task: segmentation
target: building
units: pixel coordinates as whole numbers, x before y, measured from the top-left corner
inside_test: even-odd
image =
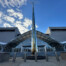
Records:
[[[0,27],[0,42],[8,43],[9,42],[14,39],[19,35],[20,35],[20,33],[17,27],[11,27],[3,28],[5,27]]]
[[[21,50],[24,49],[25,51],[27,46],[27,49],[31,50],[32,54],[36,54],[34,53],[39,50],[40,52],[40,47],[42,46],[41,50],[42,49],[44,49],[44,46],[51,47],[49,46],[54,47],[55,47],[57,51],[59,50],[63,50],[63,48],[61,44],[56,40],[55,41],[56,37],[55,39],[51,38],[55,35],[52,31],[51,33],[54,35],[50,36],[51,34],[50,35],[50,31],[49,28],[47,32],[49,35],[48,35],[36,30],[35,27],[35,20],[34,7],[34,3],[32,3],[32,30],[29,31],[25,33],[20,35],[19,30],[18,32],[17,28],[6,28],[0,29],[0,37],[1,35],[0,40],[2,42],[7,42],[7,44],[5,48],[4,47],[4,51],[12,51],[13,48],[17,48]],[[4,39],[4,40],[3,41],[3,39]],[[58,40],[59,40],[59,39],[58,38]],[[39,45],[40,45],[40,46],[39,47]],[[36,51],[36,49],[37,49],[37,50]]]
[[[46,33],[47,34],[51,35],[49,36],[51,37],[59,42],[61,42],[66,41],[66,27],[49,27]]]
[[[28,50],[27,51],[30,51],[31,48],[31,31],[29,31],[23,34],[20,34],[19,30],[16,27],[12,27],[12,28],[0,28],[0,42],[4,42],[4,43],[7,43],[6,49],[9,49],[12,50],[12,48],[20,48],[20,52],[23,47],[23,50],[26,50],[28,48]],[[66,34],[66,31],[65,31],[66,30],[65,27],[49,27],[47,31],[45,34],[39,31],[36,31],[37,32],[37,45],[39,47],[38,49],[41,51],[42,49],[44,49],[44,46],[47,46],[47,47],[49,46],[50,47],[52,46],[52,47],[56,47],[57,48],[61,47],[61,45],[59,45],[63,43],[63,41],[66,41],[65,39],[66,39],[65,33]],[[64,43],[64,46],[66,46],[66,43]],[[43,47],[40,47],[40,46],[43,46]],[[27,46],[27,47],[26,46]],[[26,47],[26,48],[25,47]]]
[[[63,43],[64,49],[65,51],[66,49],[66,27],[49,27],[46,33],[47,34],[52,38],[57,41],[61,43],[62,45]]]
[[[13,47],[14,48],[20,48],[21,50],[21,47],[25,48],[22,46],[26,46],[26,44],[28,49],[28,45],[31,45],[31,36],[32,32],[31,34],[32,31],[29,31],[25,33],[20,35],[11,41],[9,42],[8,43],[5,48],[4,50],[6,50],[11,51]],[[37,35],[37,47],[40,45],[46,45],[47,46],[48,45],[52,47],[56,47],[56,50],[62,50],[63,48],[61,44],[55,40],[50,37],[50,36],[45,34],[38,31],[36,31]],[[38,49],[40,49],[39,47]],[[42,47],[42,49],[43,49],[43,48]]]
[[[0,30],[0,51],[3,51],[3,49],[6,45],[6,44],[14,39],[18,36],[20,35],[20,33],[17,27],[6,27],[8,28],[1,27]]]

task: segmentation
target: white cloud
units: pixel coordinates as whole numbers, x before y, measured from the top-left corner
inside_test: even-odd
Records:
[[[24,27],[23,25],[19,24],[15,24],[16,28],[17,26],[18,28],[21,33],[21,34],[28,31],[29,29]]]
[[[0,23],[1,25],[3,21],[2,20],[3,13],[1,11],[0,14]]]
[[[32,20],[31,20],[27,18],[25,18],[23,24],[26,28],[27,28],[32,25]]]
[[[0,23],[1,25],[2,21],[0,18]]]
[[[7,23],[4,23],[3,26],[6,27],[13,27],[9,24]]]
[[[25,17],[24,22],[18,21],[16,21],[15,26],[18,27],[18,28],[21,33],[24,33],[30,30],[29,29],[28,27],[32,25],[32,20],[31,20],[27,18],[26,19]]]
[[[12,6],[10,7],[15,7],[15,6],[19,7],[23,5],[26,5],[24,4],[28,1],[26,0],[0,0],[0,4],[4,7],[8,6],[8,7]]]
[[[14,10],[12,9],[8,9],[7,12],[14,13]]]
[[[9,9],[7,10],[8,15],[5,14],[3,12],[1,16],[2,17],[2,20],[5,20],[6,21],[6,23],[5,22],[3,23],[3,27],[18,27],[19,31],[21,32],[21,35],[22,33],[29,31],[29,28],[28,27],[31,26],[32,22],[30,19],[27,18],[24,19],[24,22],[22,22],[21,20],[16,20],[16,18],[15,18],[17,15],[13,15],[12,17],[10,14],[18,13],[18,12],[15,11],[13,9]],[[10,23],[7,23],[7,22],[10,22]],[[21,14],[20,12],[19,13]],[[14,17],[14,16],[16,16]],[[8,16],[9,15],[9,16]]]
[[[38,28],[38,25],[35,25],[36,29]],[[32,30],[32,26],[30,29]]]
[[[13,17],[7,16],[5,14],[4,20],[8,21],[9,22],[14,23],[15,19]]]
[[[23,19],[23,14],[19,12],[16,12],[12,9],[8,9],[7,11],[9,14],[9,16],[12,16],[16,18]]]
[[[25,32],[29,31],[32,25],[32,20],[31,20],[28,18],[23,18],[23,15],[20,11],[16,11],[12,9],[7,9],[7,14],[5,14],[2,12],[0,12],[0,24],[2,24],[4,28],[5,27],[18,27],[18,28],[21,33],[21,34]],[[36,27],[37,28],[38,28],[37,24]],[[24,21],[21,20],[23,19]],[[6,22],[6,23],[5,24],[5,22]]]
[[[25,18],[24,20],[23,15],[18,8],[19,7],[23,5],[26,5],[24,4],[28,1],[26,0],[0,0],[0,4],[4,7],[16,7],[17,5],[17,10],[16,11],[12,9],[7,9],[7,13],[5,14],[2,12],[0,12],[0,24],[4,25],[2,26],[5,27],[18,27],[18,28],[21,33],[21,34],[30,30],[29,27],[31,27],[32,23],[32,20],[31,20],[27,18]],[[24,21],[22,21],[23,18]],[[3,22],[4,23],[2,23],[2,22]],[[6,23],[5,24],[5,22],[6,22]],[[9,24],[9,22],[10,22],[10,23]],[[37,25],[36,26],[37,28]]]
[[[12,17],[8,16],[2,12],[0,12],[0,21],[5,20],[9,22],[14,23],[15,19]]]
[[[38,28],[38,25],[36,25],[36,28]]]
[[[16,21],[16,24],[22,24],[22,22],[20,21]]]
[[[0,19],[2,16],[2,12],[0,12]]]

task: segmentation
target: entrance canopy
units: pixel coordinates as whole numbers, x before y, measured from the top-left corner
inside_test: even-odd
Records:
[[[0,45],[6,45],[8,43],[0,42]]]
[[[59,50],[63,50],[63,48],[61,44],[57,41],[51,38],[50,36],[38,31],[36,31],[37,35],[37,38],[39,38],[45,42],[47,42],[51,47],[55,47],[57,51]],[[11,49],[17,46],[18,44],[19,46],[19,43],[29,38],[30,36],[31,38],[31,32],[33,31],[29,31],[25,33],[20,35],[13,40],[8,43],[5,48],[4,51],[11,51]]]

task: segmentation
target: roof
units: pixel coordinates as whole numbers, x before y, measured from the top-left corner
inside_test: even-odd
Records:
[[[8,43],[0,42],[0,45],[6,45]]]
[[[31,45],[23,45],[23,47],[31,47]],[[44,47],[46,45],[38,45],[38,47]]]
[[[66,29],[66,27],[48,27],[51,29]]]
[[[29,38],[30,36],[31,38],[31,32],[33,31],[29,31],[27,32],[23,34],[22,34],[13,40],[8,43],[5,48],[4,51],[6,50],[10,51],[10,50],[18,45],[19,45],[19,43]],[[41,32],[37,31],[36,30],[37,36],[37,37],[46,42],[53,47],[56,47],[56,50],[61,50],[62,49],[63,51],[63,48],[61,44],[55,40],[53,39],[49,36]]]
[[[10,30],[17,29],[17,27],[0,27],[0,30]]]
[[[64,41],[60,43],[65,44],[66,44],[66,41]]]

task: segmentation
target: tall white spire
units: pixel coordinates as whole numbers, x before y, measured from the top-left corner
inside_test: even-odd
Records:
[[[36,30],[35,25],[35,21],[34,8],[34,2],[32,2],[32,41],[31,45],[32,43],[31,48],[32,54],[35,54],[36,50]]]

